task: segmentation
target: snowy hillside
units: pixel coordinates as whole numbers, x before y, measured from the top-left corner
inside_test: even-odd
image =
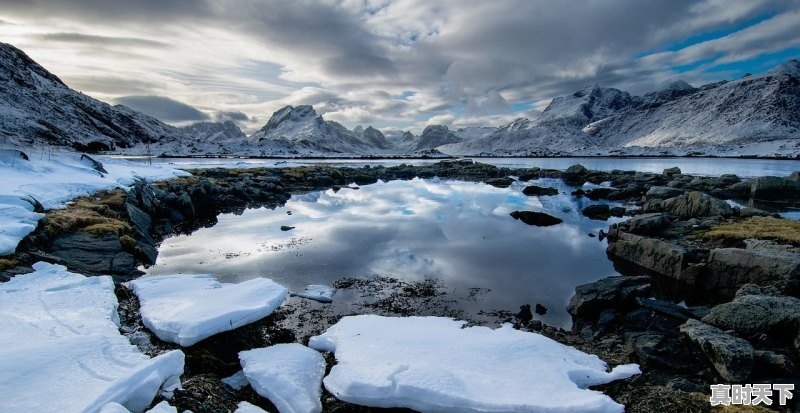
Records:
[[[244,140],[247,135],[241,131],[239,127],[232,121],[227,121],[223,122],[200,122],[187,126],[178,128],[179,131],[198,141],[205,142],[225,142],[231,140]]]
[[[755,143],[789,139],[796,142],[800,135],[800,62],[794,60],[761,75],[750,76],[685,95],[656,107],[643,107],[601,120],[587,126],[583,131],[597,138],[604,146],[679,147],[702,145],[751,145]]]
[[[175,128],[146,115],[134,111],[124,106],[111,106],[71,89],[58,78],[32,60],[23,52],[8,44],[0,43],[0,139],[7,144],[27,147],[43,145],[66,146],[85,151],[95,151],[129,147],[140,142],[182,139],[181,133]]]

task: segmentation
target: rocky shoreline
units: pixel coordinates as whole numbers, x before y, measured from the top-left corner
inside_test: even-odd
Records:
[[[65,210],[47,212],[47,218],[0,267],[0,280],[28,271],[36,260],[57,263],[86,275],[111,274],[118,283],[140,276],[139,266],[154,264],[158,245],[164,238],[214,224],[218,214],[242,212],[245,208],[282,206],[292,194],[328,189],[341,190],[348,184],[365,185],[377,182],[418,177],[479,181],[503,187],[515,179],[558,178],[571,185],[610,182],[611,186],[573,192],[573,196],[624,202],[625,209],[587,207],[583,214],[597,220],[624,214],[630,219],[610,227],[607,234],[609,258],[624,277],[612,277],[578,287],[568,309],[573,316],[573,330],[556,329],[535,320],[518,320],[519,329],[535,331],[603,358],[613,365],[635,361],[643,367],[642,375],[602,388],[631,411],[709,411],[710,383],[800,383],[797,362],[800,357],[800,239],[795,239],[800,230],[766,210],[800,205],[800,185],[797,174],[784,178],[693,177],[672,168],[659,174],[624,171],[592,171],[577,165],[563,171],[534,168],[508,169],[462,160],[449,160],[426,166],[343,168],[322,165],[296,168],[194,169],[191,176],[150,184],[138,183],[127,193],[119,190],[77,200]],[[380,300],[365,301],[360,310],[333,308],[296,299],[263,321],[211,338],[187,349],[187,367],[183,388],[172,402],[181,410],[225,411],[242,399],[269,409],[268,402],[247,389],[234,390],[218,380],[235,372],[239,350],[283,342],[304,342],[346,314],[357,312],[391,315],[426,315],[459,316],[441,285],[412,284],[390,279],[342,280],[338,288],[382,293]],[[152,337],[140,323],[136,298],[123,285],[117,287],[124,332],[147,352],[157,354],[173,347]],[[323,397],[325,411],[382,411],[340,403],[327,393]],[[770,226],[789,229],[766,236],[752,230]],[[529,196],[548,196],[548,188],[530,187]],[[498,323],[514,318],[510,313],[496,314]],[[733,199],[742,207],[732,207],[726,200]]]

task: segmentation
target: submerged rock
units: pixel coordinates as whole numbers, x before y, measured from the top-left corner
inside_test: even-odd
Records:
[[[531,185],[524,188],[523,194],[529,196],[548,196],[557,195],[559,191],[555,188],[549,187],[542,187],[534,185]]]
[[[582,215],[583,215],[591,219],[600,220],[606,220],[611,217],[611,209],[609,205],[603,204],[595,204],[585,207],[582,211]]]
[[[728,334],[717,328],[694,319],[690,319],[680,327],[680,331],[691,341],[697,345],[703,353],[711,362],[715,369],[723,379],[735,382],[741,382],[748,378],[753,367],[754,355],[754,347],[745,340]]]
[[[513,218],[521,221],[528,225],[543,226],[550,226],[559,224],[563,222],[563,220],[545,213],[532,211],[515,211],[510,214]]]
[[[484,181],[484,183],[495,187],[502,188],[508,188],[514,181],[512,178],[504,177],[500,178],[495,178],[489,179]]]

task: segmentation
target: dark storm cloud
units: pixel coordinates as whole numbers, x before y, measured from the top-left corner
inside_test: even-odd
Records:
[[[193,107],[184,103],[166,97],[158,96],[124,96],[116,99],[116,103],[124,105],[130,108],[154,117],[165,122],[173,122],[196,121],[208,120],[209,116]]]
[[[230,121],[236,122],[240,122],[251,121],[250,117],[246,114],[242,112],[238,111],[223,111],[221,112],[217,112],[214,116],[215,120],[219,122]]]
[[[48,33],[44,34],[35,35],[36,38],[48,41],[53,41],[65,43],[74,43],[90,45],[107,46],[122,46],[147,47],[164,48],[170,46],[166,43],[147,39],[123,37],[115,37],[91,35],[80,33]]]

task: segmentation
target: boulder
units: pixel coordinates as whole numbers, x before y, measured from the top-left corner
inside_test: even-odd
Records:
[[[649,188],[645,195],[649,199],[664,199],[676,197],[682,195],[686,192],[685,190],[671,187],[667,186],[653,186]]]
[[[670,167],[672,168],[668,168],[664,169],[662,174],[665,176],[670,177],[678,175],[681,175],[682,173],[681,169],[678,167]]]
[[[532,211],[515,211],[509,214],[514,218],[521,221],[528,225],[543,226],[550,226],[560,224],[563,220],[545,213]]]
[[[562,174],[562,180],[569,184],[582,184],[586,181],[585,177],[590,171],[582,165],[576,164],[567,168]]]
[[[664,200],[661,204],[662,210],[670,214],[685,218],[719,216],[727,217],[733,215],[733,208],[727,203],[704,193],[695,191],[676,197]]]
[[[557,195],[559,191],[555,188],[549,187],[541,187],[532,185],[524,188],[523,194],[527,196],[548,196]]]
[[[594,204],[586,207],[582,210],[582,215],[595,220],[607,220],[611,215],[611,213],[609,205],[603,204]]]
[[[697,318],[692,312],[678,305],[667,301],[649,298],[638,297],[636,300],[639,305],[654,312],[683,322],[691,318]]]
[[[789,175],[787,179],[791,181],[795,181],[796,182],[800,181],[800,171],[794,171]]]
[[[567,308],[568,312],[574,316],[586,318],[596,318],[604,310],[630,307],[634,304],[637,297],[649,296],[651,287],[651,278],[647,276],[637,276],[633,277],[623,276],[612,276],[587,284],[577,286]]]
[[[682,247],[662,240],[616,231],[614,241],[609,243],[607,250],[608,255],[613,259],[619,259],[636,265],[657,274],[681,281],[686,281],[681,278],[682,270],[687,266],[686,257],[687,251]]]
[[[645,331],[643,332],[629,332],[624,335],[626,352],[632,355],[632,359],[640,364],[646,370],[655,369],[686,373],[699,371],[702,366],[683,342],[678,335],[658,332]]]
[[[659,234],[669,223],[669,221],[663,213],[649,213],[647,214],[637,215],[619,224],[619,227],[624,229],[627,232],[640,235],[648,235]]]
[[[728,334],[713,326],[694,319],[690,319],[680,326],[680,331],[692,342],[699,347],[702,352],[709,360],[723,379],[733,382],[742,382],[750,375],[753,365],[755,352],[753,346],[745,340]]]
[[[763,286],[778,284],[790,284],[797,283],[800,278],[800,254],[775,249],[761,248],[750,249],[730,248],[723,248],[710,250],[707,266],[707,273],[703,279],[703,287],[707,289],[724,290],[723,293],[732,296],[735,291],[745,284],[751,283]]]
[[[107,170],[104,167],[102,163],[83,153],[80,158],[81,163],[88,166],[94,170],[100,173],[104,174],[108,174]]]
[[[84,232],[73,232],[56,237],[52,242],[51,255],[58,259],[59,263],[66,266],[73,271],[88,275],[113,275],[132,276],[138,274],[136,269],[137,264],[132,254],[124,251],[117,235],[113,234],[96,234]]]
[[[484,181],[484,183],[498,188],[506,188],[510,186],[514,181],[512,178],[506,177],[502,177],[500,178],[495,178],[489,179]]]
[[[800,181],[770,176],[756,178],[751,181],[750,192],[750,197],[755,200],[776,201],[795,201],[800,200]]]
[[[725,330],[733,330],[738,334],[745,336],[751,336],[763,333],[768,333],[777,331],[788,334],[792,340],[798,331],[792,331],[800,318],[800,299],[793,297],[743,294],[736,297],[733,301],[715,306],[710,311],[708,315],[703,318],[704,322],[718,327]]]

